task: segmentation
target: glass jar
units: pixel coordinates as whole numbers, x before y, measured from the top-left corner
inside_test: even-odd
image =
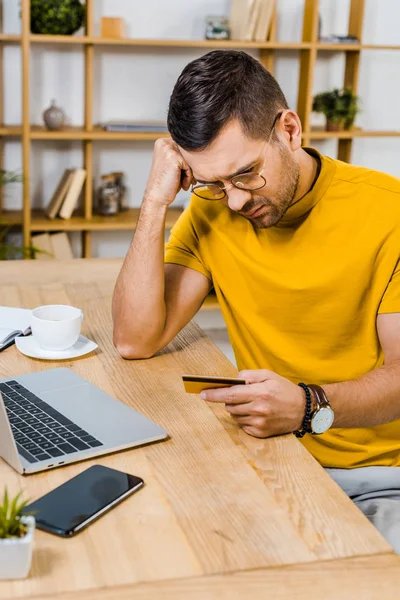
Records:
[[[119,212],[123,212],[128,210],[128,206],[126,204],[126,187],[124,183],[124,179],[125,175],[124,172],[113,172],[113,175],[115,179],[115,182],[119,189]]]
[[[206,16],[206,22],[205,39],[216,40],[225,40],[229,39],[230,35],[229,28],[229,22],[227,16]]]
[[[119,204],[120,190],[116,182],[113,174],[101,176],[102,182],[98,190],[97,201],[97,209],[99,214],[106,216],[116,215],[119,211]]]

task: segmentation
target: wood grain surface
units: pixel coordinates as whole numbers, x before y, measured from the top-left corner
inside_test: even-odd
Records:
[[[399,599],[400,579],[400,558],[393,555],[379,555],[374,557],[364,557],[343,559],[277,568],[243,571],[231,574],[198,577],[149,583],[62,595],[59,600],[242,600],[250,598],[254,600],[313,600],[395,600]],[[47,600],[47,596],[39,596],[33,600]]]
[[[221,586],[213,576],[257,569],[282,568],[281,584],[290,586],[284,571],[288,565],[299,565],[341,558],[391,553],[391,548],[339,488],[292,435],[263,441],[240,432],[221,407],[211,408],[198,397],[184,392],[180,374],[187,373],[234,376],[236,370],[196,325],[191,324],[163,351],[148,361],[123,361],[112,346],[111,295],[121,260],[92,260],[0,263],[0,292],[2,305],[33,307],[53,303],[68,303],[82,308],[85,316],[82,333],[99,344],[98,350],[84,358],[56,363],[29,359],[12,347],[0,354],[0,378],[61,366],[68,367],[118,399],[143,413],[167,429],[170,437],[167,441],[100,458],[93,461],[143,477],[146,487],[124,502],[76,537],[66,540],[37,530],[32,571],[27,581],[0,582],[0,598],[55,597],[63,593],[80,592],[76,597],[87,598],[83,592],[98,594],[100,589],[179,579],[176,597],[183,597],[190,577],[203,582],[203,598],[214,597],[206,591]],[[92,465],[89,461],[22,478],[0,459],[0,483],[7,484],[11,492],[22,489],[29,498],[35,499]],[[257,598],[257,573],[251,576],[244,573],[242,586],[256,587],[247,597]],[[164,598],[162,588],[153,587],[145,597]],[[232,590],[241,582],[232,578],[226,580]],[[313,578],[318,566],[305,577]]]

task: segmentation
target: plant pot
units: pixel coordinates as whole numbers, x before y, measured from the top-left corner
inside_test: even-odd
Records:
[[[334,132],[341,131],[344,129],[344,120],[338,122],[334,121],[327,120],[326,123],[326,131]]]
[[[21,538],[16,538],[0,539],[0,580],[5,579],[22,579],[27,577],[31,566],[35,526],[35,520],[33,516],[22,517],[22,521],[27,525],[27,532],[25,536]]]

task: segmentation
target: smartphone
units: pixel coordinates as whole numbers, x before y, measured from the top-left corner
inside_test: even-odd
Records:
[[[234,386],[235,385],[245,385],[246,381],[240,378],[214,377],[191,375],[183,375],[182,377],[185,389],[186,392],[199,394],[203,390]]]
[[[113,507],[142,487],[145,483],[141,478],[100,465],[94,465],[29,505],[25,508],[24,512],[33,514],[38,528],[62,537],[72,537]]]

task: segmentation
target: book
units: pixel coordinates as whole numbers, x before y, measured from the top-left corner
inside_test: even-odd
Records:
[[[103,124],[103,128],[107,131],[114,132],[158,132],[163,133],[168,132],[167,126],[164,122],[150,121],[137,121],[121,120],[115,121],[111,120]]]
[[[21,336],[29,335],[31,331],[30,328],[32,311],[27,309],[0,306],[0,351],[1,351],[13,344],[16,337]]]
[[[270,32],[272,21],[273,16],[275,8],[276,0],[262,0],[260,11],[256,28],[254,37],[255,41],[259,42],[263,42],[267,40]]]
[[[66,169],[63,174],[45,211],[45,215],[50,219],[56,218],[69,188],[73,177],[74,169]]]
[[[68,236],[66,232],[60,232],[62,233],[52,234],[50,238],[52,248],[53,258],[57,260],[68,260],[73,259],[73,255],[72,250]]]
[[[74,210],[78,202],[86,176],[86,170],[82,168],[78,168],[74,170],[73,177],[66,195],[59,212],[59,217],[63,219],[68,219],[71,217]]]
[[[253,41],[254,37],[261,10],[261,7],[263,0],[254,0],[249,8],[248,17],[246,27],[246,31],[244,39],[247,41]]]
[[[35,254],[35,260],[51,260],[54,258],[53,254],[53,250],[49,233],[42,233],[44,234],[39,234],[32,236],[32,245],[40,251]]]
[[[254,0],[231,0],[231,6],[229,22],[230,36],[232,40],[243,40],[245,39],[247,23],[250,9],[254,2]]]

